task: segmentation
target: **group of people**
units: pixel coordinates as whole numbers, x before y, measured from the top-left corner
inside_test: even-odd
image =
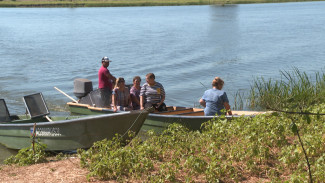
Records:
[[[105,107],[112,107],[115,112],[119,110],[120,111],[141,110],[152,107],[156,110],[161,111],[166,111],[165,98],[165,91],[163,85],[160,83],[155,81],[155,75],[152,73],[148,73],[146,76],[146,82],[141,87],[141,77],[136,75],[133,79],[133,84],[130,90],[125,86],[125,82],[124,78],[120,77],[117,78],[112,75],[108,69],[107,69],[111,61],[108,57],[103,57],[101,61],[102,65],[98,72],[98,86],[102,100],[104,99]],[[204,108],[204,115],[209,115],[221,114],[222,109],[226,109],[227,113],[230,115],[232,115],[230,108],[229,101],[226,93],[222,89],[225,82],[220,78],[216,76],[212,82],[212,89],[205,91],[202,97],[199,102]]]
[[[164,102],[165,98],[165,91],[163,85],[160,83],[155,81],[155,75],[152,73],[148,73],[146,76],[146,83],[140,86],[141,82],[141,77],[136,75],[133,79],[133,84],[130,90],[125,86],[125,82],[124,78],[120,77],[117,78],[113,76],[107,68],[111,61],[108,57],[102,57],[102,65],[98,72],[99,84],[98,88],[99,88],[102,100],[105,100],[105,107],[112,107],[114,111],[124,111],[137,110],[152,107],[159,111],[166,111],[166,106]]]

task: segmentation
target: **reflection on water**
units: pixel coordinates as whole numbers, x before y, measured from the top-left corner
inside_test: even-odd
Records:
[[[13,155],[16,155],[18,151],[16,150],[12,150],[8,149],[4,146],[0,144],[0,164],[3,164],[3,161]]]
[[[237,52],[240,38],[238,12],[239,10],[238,5],[229,5],[227,6],[212,6],[209,8],[210,16],[211,21],[207,32],[207,36],[209,39],[209,43],[211,51],[209,55],[211,55],[210,59],[214,62],[213,65],[215,67],[225,66],[231,64],[238,64],[238,59]]]

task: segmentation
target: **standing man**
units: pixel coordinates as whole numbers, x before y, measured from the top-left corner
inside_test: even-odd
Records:
[[[98,72],[98,87],[100,91],[101,98],[103,102],[103,106],[101,107],[110,107],[111,103],[112,87],[115,82],[116,78],[112,75],[111,74],[107,68],[109,65],[111,61],[108,57],[103,57],[102,60],[102,65]]]

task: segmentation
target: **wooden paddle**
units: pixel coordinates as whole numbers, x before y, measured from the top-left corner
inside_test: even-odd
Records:
[[[70,99],[76,103],[77,103],[79,102],[67,94],[56,87],[54,87],[55,89]]]
[[[52,121],[49,116],[45,115],[45,117],[49,122],[53,122]]]

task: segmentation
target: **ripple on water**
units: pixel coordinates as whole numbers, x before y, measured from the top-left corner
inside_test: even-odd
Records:
[[[201,96],[206,88],[210,88],[212,79],[217,75],[225,80],[224,88],[233,103],[233,95],[238,90],[248,91],[254,77],[278,78],[280,70],[285,70],[295,66],[309,74],[322,69],[325,58],[324,47],[325,38],[323,34],[325,21],[323,7],[325,2],[305,2],[307,3],[263,4],[227,6],[136,7],[124,8],[81,8],[9,9],[3,8],[0,12],[0,63],[0,98],[5,98],[11,111],[16,112],[24,112],[22,96],[41,91],[53,111],[61,111],[68,99],[52,87],[56,86],[73,97],[73,79],[78,78],[90,79],[93,83],[94,88],[98,87],[97,73],[101,64],[100,60],[103,56],[107,56],[113,60],[109,68],[112,74],[117,77],[124,77],[128,83],[132,83],[132,78],[136,75],[141,76],[143,85],[146,73],[153,72],[157,76],[156,80],[164,85],[167,95],[166,104],[192,106]]]

